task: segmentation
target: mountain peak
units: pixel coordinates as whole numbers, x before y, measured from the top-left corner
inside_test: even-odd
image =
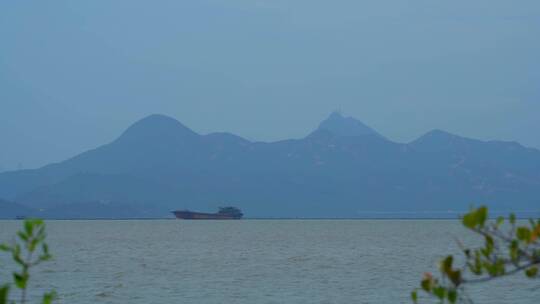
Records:
[[[356,136],[375,135],[381,137],[381,135],[371,128],[364,124],[360,121],[352,117],[344,117],[341,113],[337,112],[333,112],[327,119],[323,121],[319,124],[318,131],[323,130],[328,131],[336,136]]]
[[[467,138],[461,137],[443,130],[438,129],[434,129],[429,131],[414,141],[415,142],[442,142],[456,140],[467,140]]]
[[[121,135],[120,139],[126,140],[139,139],[137,140],[153,138],[174,137],[194,137],[199,135],[172,117],[160,114],[152,114],[136,122],[132,125]]]
[[[418,149],[432,152],[452,149],[456,149],[458,147],[475,143],[480,142],[477,140],[471,139],[459,136],[439,129],[433,129],[417,139],[411,142],[410,144]]]

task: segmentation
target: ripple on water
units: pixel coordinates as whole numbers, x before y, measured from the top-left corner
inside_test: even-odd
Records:
[[[423,272],[436,270],[437,260],[450,251],[459,252],[453,238],[467,235],[457,221],[278,221],[216,221],[200,222],[157,220],[153,221],[51,221],[47,222],[49,243],[54,261],[39,266],[31,280],[37,280],[41,290],[57,289],[60,296],[58,303],[80,304],[109,303],[174,303],[199,304],[227,303],[244,304],[289,303],[409,303],[409,291],[418,285]],[[485,304],[530,304],[540,297],[538,282],[515,276],[503,282],[494,282],[470,292],[476,303]],[[0,240],[8,240],[21,223],[13,221],[0,221]],[[508,285],[520,287],[509,290]]]

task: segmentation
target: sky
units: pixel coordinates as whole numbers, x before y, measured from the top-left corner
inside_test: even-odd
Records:
[[[441,129],[460,135],[480,139],[517,141],[526,146],[540,148],[540,2],[536,0],[509,1],[497,0],[464,1],[400,0],[184,0],[138,1],[134,0],[52,1],[0,1],[0,170],[38,167],[65,159],[113,140],[134,121],[156,112],[172,116],[199,133],[222,131],[231,132],[251,140],[270,141],[305,136],[333,111],[340,109],[345,115],[355,117],[394,141],[408,142],[433,129]]]

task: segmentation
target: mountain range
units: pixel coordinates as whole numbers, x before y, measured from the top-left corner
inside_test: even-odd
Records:
[[[540,151],[514,142],[484,141],[461,137],[439,130],[434,130],[409,143],[393,142],[356,119],[333,113],[305,138],[270,142],[254,142],[229,133],[198,134],[174,119],[163,115],[151,115],[133,124],[114,141],[59,163],[51,164],[38,169],[13,171],[0,173],[0,218],[12,218],[17,215],[37,216],[47,218],[155,218],[170,217],[170,210],[185,209],[214,212],[219,206],[230,205],[240,207],[248,217],[356,218],[374,214],[419,214],[430,212],[443,214],[467,210],[473,204],[488,204],[493,210],[523,210],[538,211],[540,206]]]

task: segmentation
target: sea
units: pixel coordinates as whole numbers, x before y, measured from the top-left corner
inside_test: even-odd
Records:
[[[54,259],[32,269],[30,289],[31,300],[36,303],[41,292],[53,289],[59,294],[56,303],[242,303],[248,304],[279,303],[411,303],[410,291],[419,285],[424,272],[437,273],[437,262],[448,253],[459,254],[458,240],[466,244],[473,244],[480,240],[468,232],[455,220],[249,220],[227,221],[137,220],[70,220],[47,221],[47,240]],[[531,280],[520,274],[472,286],[466,293],[477,303],[538,303],[540,298],[540,280]],[[0,221],[0,241],[10,241],[22,221]],[[13,265],[5,254],[0,253],[0,283],[5,282],[13,269]],[[19,295],[15,290],[11,296],[16,299]],[[421,299],[425,303],[434,303],[429,299]]]

